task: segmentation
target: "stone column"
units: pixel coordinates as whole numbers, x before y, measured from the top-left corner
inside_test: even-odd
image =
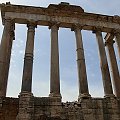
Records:
[[[118,49],[119,57],[120,59],[120,33],[117,33],[115,34],[116,38],[117,47]]]
[[[116,97],[120,98],[120,79],[117,63],[115,53],[113,45],[114,41],[113,42],[114,35],[113,35],[109,33],[105,36],[107,51],[108,49],[108,54],[110,61],[112,76],[114,88],[115,93]]]
[[[22,92],[19,97],[19,110],[18,114],[16,118],[16,120],[34,120],[34,97],[32,93],[26,92]]]
[[[104,89],[105,97],[113,97],[114,96],[113,93],[111,80],[109,71],[107,59],[105,50],[105,46],[103,40],[102,33],[99,31],[95,31],[96,35],[97,44],[98,44],[99,53],[100,63],[102,75]]]
[[[22,83],[22,87],[21,92],[31,92],[32,86],[32,75],[33,63],[33,59],[34,45],[34,41],[35,29],[36,25],[31,23],[26,27],[28,27],[27,36],[26,48],[25,53],[24,63],[23,74]]]
[[[79,98],[90,97],[89,91],[88,88],[87,76],[86,71],[85,59],[84,54],[83,44],[82,40],[81,29],[80,30],[77,26],[74,30],[76,38],[76,46],[77,50],[76,48],[77,54],[77,60],[78,72],[79,86]]]
[[[50,75],[50,95],[48,96],[53,97],[61,97],[60,90],[60,82],[59,67],[59,55],[58,40],[58,29],[57,25],[53,25],[52,27],[51,25],[51,60]]]
[[[4,97],[6,96],[7,86],[8,79],[9,69],[10,60],[11,54],[12,44],[14,36],[14,28],[13,30],[14,26],[11,19],[5,19],[4,28],[1,42],[0,49],[0,77],[1,75],[0,80],[0,97]]]

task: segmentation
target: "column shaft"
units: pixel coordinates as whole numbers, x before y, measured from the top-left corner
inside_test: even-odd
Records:
[[[21,92],[25,91],[30,92],[31,92],[32,86],[32,75],[33,63],[33,59],[34,45],[34,41],[35,29],[35,25],[30,24],[28,25],[27,38],[26,47],[25,54],[24,63],[23,74],[22,83],[22,87]]]
[[[1,74],[0,81],[0,97],[4,97],[6,96],[7,86],[8,77],[9,71],[10,59],[11,55],[11,51],[13,39],[13,35],[12,34],[10,34],[14,32],[13,28],[12,24],[13,26],[11,19],[6,19],[5,21],[3,33],[0,47],[0,76]]]
[[[118,51],[119,57],[120,59],[120,33],[117,33],[116,36],[116,40]]]
[[[59,67],[59,55],[58,40],[58,27],[55,25],[54,24],[51,28],[51,61],[50,76],[50,96],[53,97],[61,97],[60,92],[60,82]]]
[[[78,28],[77,28],[73,31],[75,31],[76,41],[76,46],[77,50],[76,48],[77,54],[77,60],[78,72],[79,86],[79,97],[89,97],[90,96],[89,93],[87,79],[86,68],[84,54],[83,46],[82,39],[81,30]]]
[[[107,59],[105,51],[105,46],[103,41],[102,34],[100,31],[96,31],[96,38],[98,46],[99,52],[100,63],[102,75],[104,89],[105,97],[109,97],[114,96],[113,93],[111,80],[109,71]]]
[[[111,69],[113,82],[115,94],[117,98],[118,96],[120,99],[120,78],[117,64],[115,53],[113,45],[114,41],[113,43],[113,36],[111,39],[111,35],[108,39],[106,36],[106,46],[108,51],[108,55],[110,60]]]

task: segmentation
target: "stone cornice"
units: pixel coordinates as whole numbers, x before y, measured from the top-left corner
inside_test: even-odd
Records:
[[[80,6],[68,5],[60,5],[62,4],[57,5],[51,4],[46,8],[40,7],[26,6],[20,5],[4,4],[0,4],[2,15],[2,19],[4,23],[5,13],[23,13],[30,14],[34,15],[32,14],[39,15],[45,15],[51,17],[64,17],[73,18],[77,19],[76,18],[82,21],[86,21],[87,19],[87,21],[98,22],[104,22],[106,24],[115,24],[115,26],[120,25],[120,17],[118,16],[112,16],[97,14],[84,12],[84,11]],[[90,29],[91,29],[91,25],[90,28],[88,27],[86,28]],[[19,21],[18,22],[19,24]],[[69,28],[69,25],[68,26]]]
[[[7,5],[3,3],[1,5],[0,3],[1,11],[3,12],[2,16],[3,14],[4,16],[4,12],[13,12],[22,13],[37,14],[46,15],[57,16],[55,15],[70,17],[84,18],[85,19],[96,20],[100,21],[103,20],[101,21],[116,22],[114,23],[119,22],[120,24],[120,17],[116,15],[117,16],[112,16],[97,14],[84,12],[84,10],[79,6],[70,5],[66,7],[67,6],[63,5],[58,5],[50,4],[47,8],[39,7],[29,6],[17,5],[13,5],[11,4]],[[65,6],[65,7],[61,7],[61,6]]]

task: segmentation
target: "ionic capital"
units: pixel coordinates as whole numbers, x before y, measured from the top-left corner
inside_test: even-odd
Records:
[[[3,25],[5,25],[5,23],[10,23],[11,24],[15,23],[13,18],[12,20],[10,17],[3,17]]]
[[[84,27],[79,24],[73,24],[71,30],[71,31],[82,30],[82,28]]]
[[[10,18],[4,18],[4,21],[7,22],[11,22],[13,20]]]
[[[112,30],[111,34],[118,35],[120,35],[120,30],[119,29],[115,29],[113,30]]]
[[[114,40],[110,40],[105,42],[105,46],[110,45],[111,46],[116,42]]]
[[[14,33],[15,27],[15,23],[13,21],[11,25],[10,36],[11,36],[14,41],[15,39],[15,31]]]
[[[4,21],[4,23],[5,29],[9,31],[9,34],[14,41],[15,39],[15,32],[14,34],[15,27],[15,23],[13,19],[9,18],[5,18]],[[8,28],[8,26],[9,26],[9,27]]]
[[[101,32],[102,30],[102,28],[94,27],[93,26],[92,33]]]
[[[105,41],[105,46],[107,45],[111,45],[110,46],[114,44],[116,42],[112,39],[114,39],[114,34],[110,33],[107,33],[104,39],[105,39],[106,43]]]
[[[49,29],[53,28],[59,30],[60,22],[50,22],[49,25]]]
[[[33,21],[29,21],[27,25],[28,29],[33,29],[33,31],[36,27],[37,29],[37,23]]]

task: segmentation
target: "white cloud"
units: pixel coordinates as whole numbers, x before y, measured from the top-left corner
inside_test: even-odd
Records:
[[[76,84],[76,86],[72,85],[70,87],[69,84],[66,84],[66,82],[67,80],[64,79],[64,80],[61,80],[61,94],[62,94],[62,99],[63,101],[76,101],[78,99],[78,91],[80,90],[78,89],[78,85]],[[68,82],[67,83],[68,83]]]
[[[49,82],[48,81],[44,79],[45,80],[37,80],[33,81],[33,91],[34,95],[40,97],[49,96]]]

